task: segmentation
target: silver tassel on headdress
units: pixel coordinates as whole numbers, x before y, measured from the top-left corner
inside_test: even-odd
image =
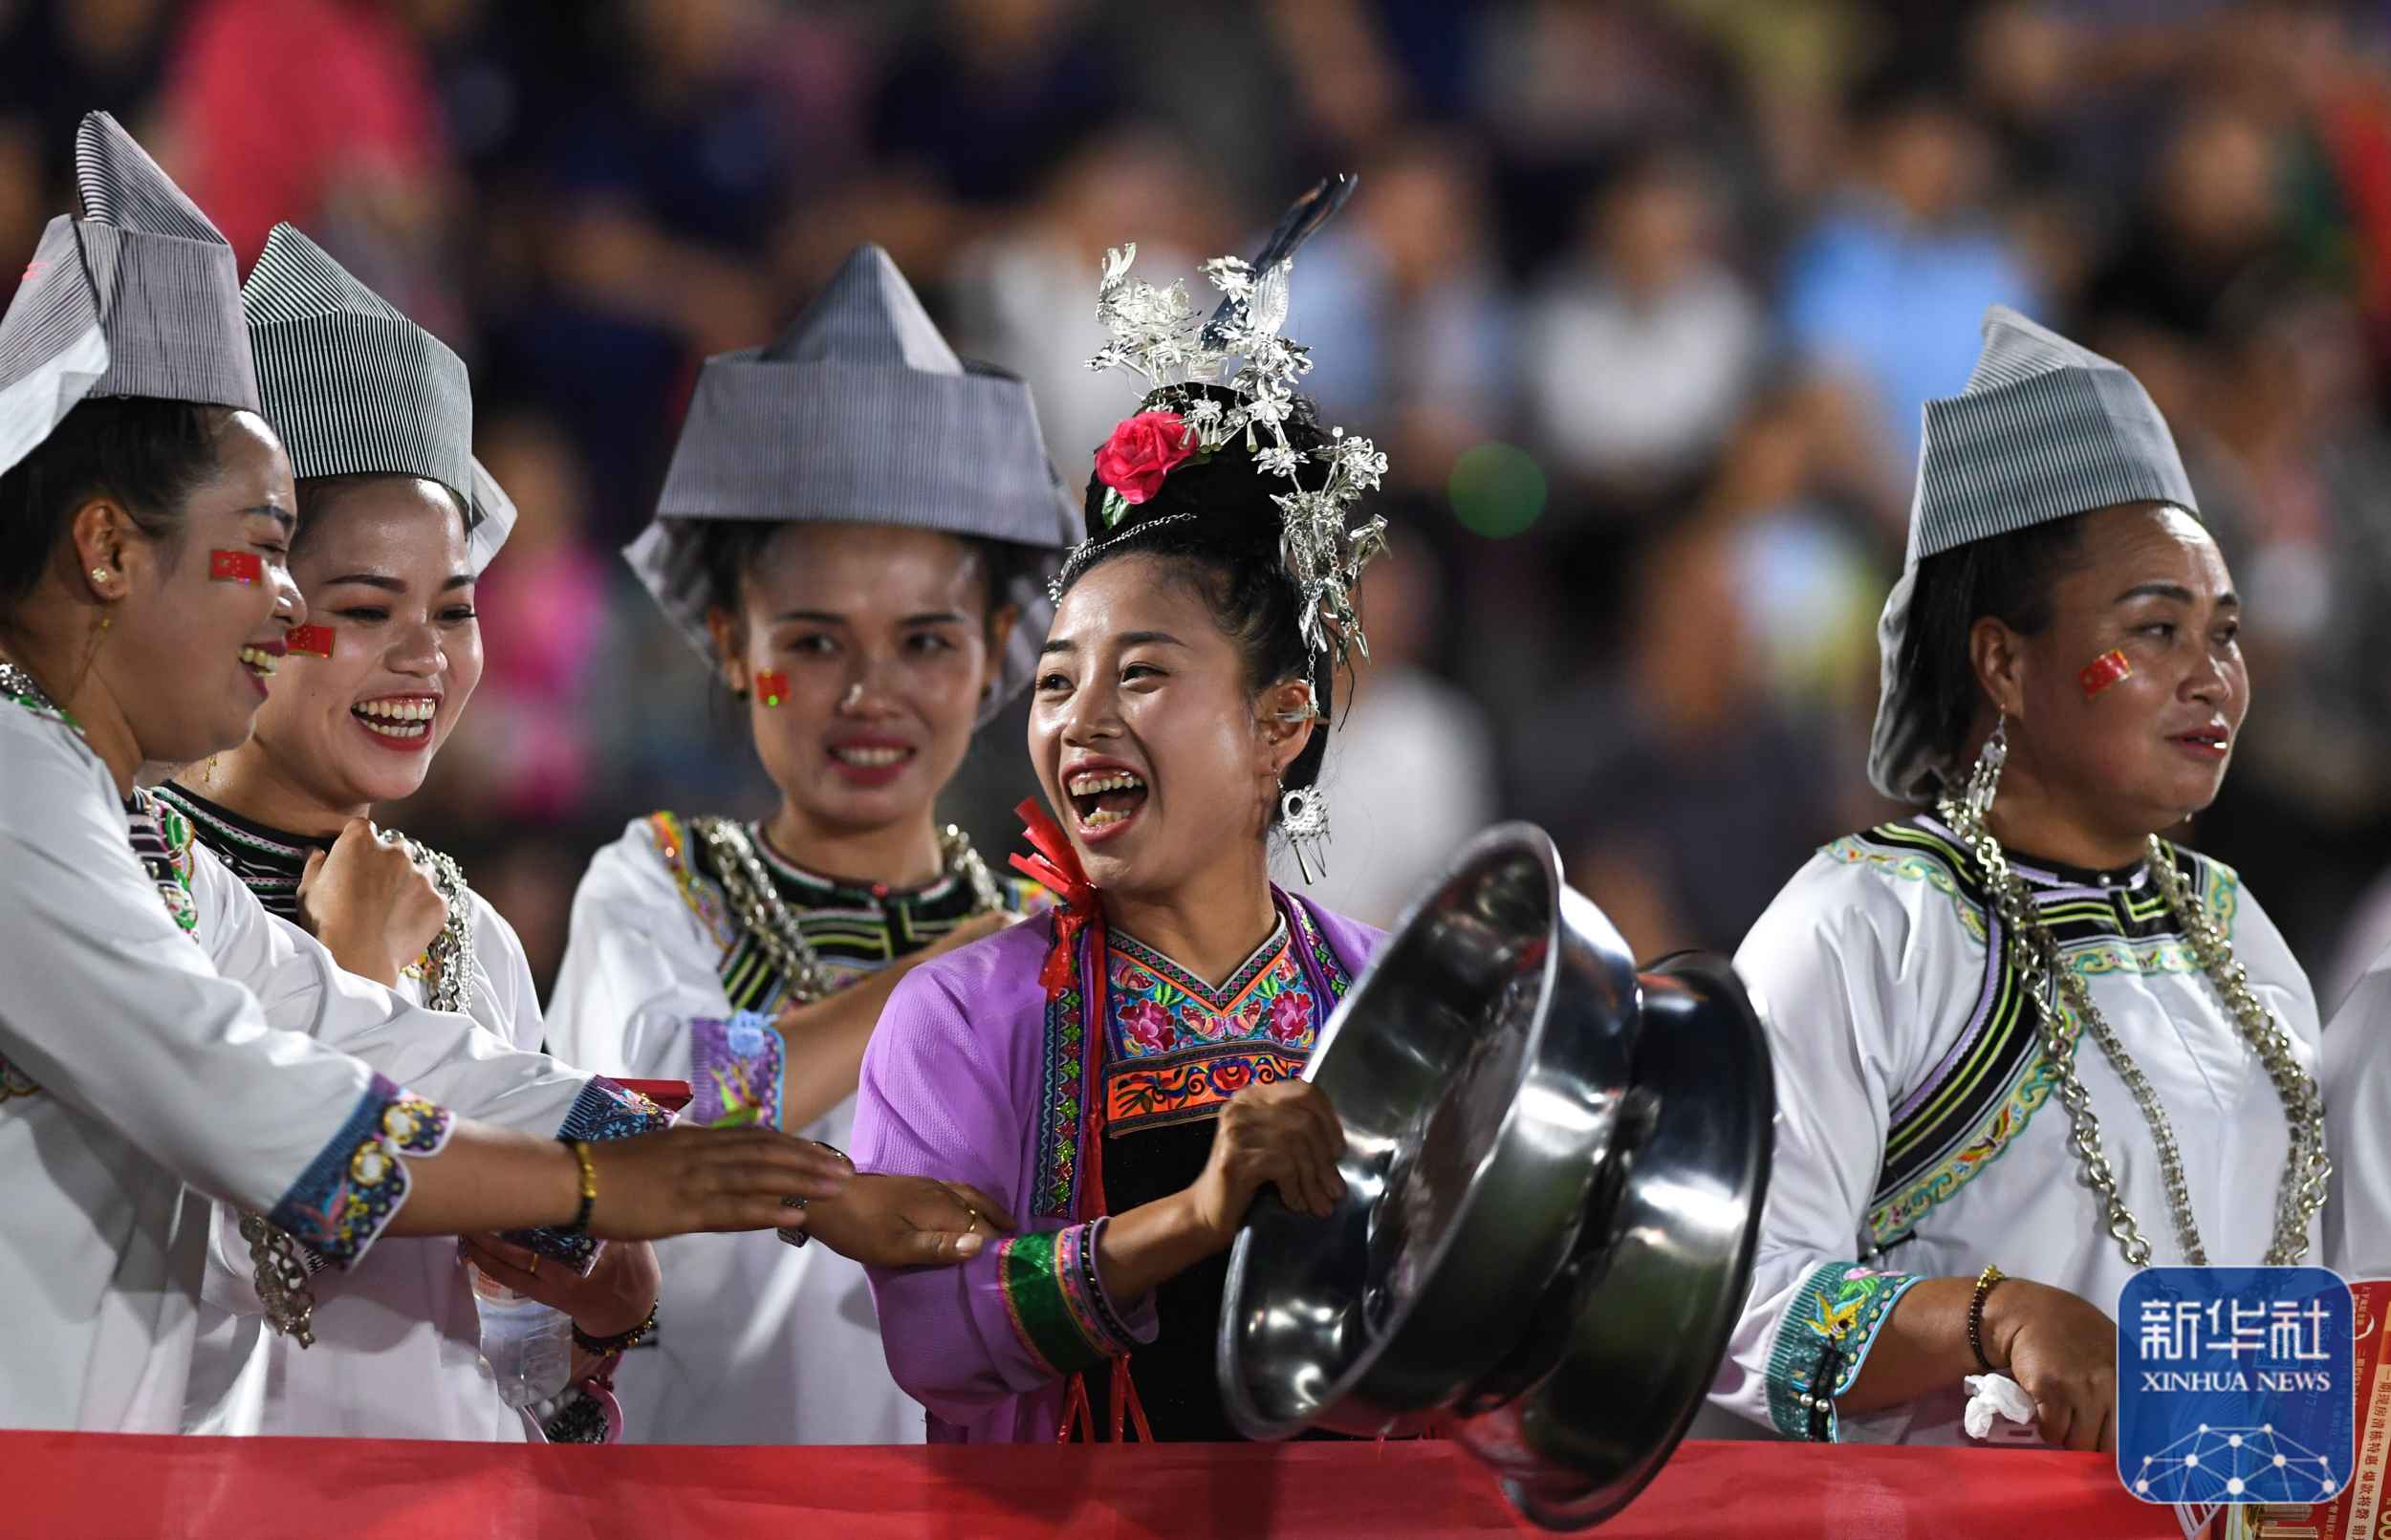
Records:
[[[1200,325],[1183,283],[1162,288],[1128,277],[1137,249],[1133,243],[1106,251],[1097,308],[1109,340],[1088,364],[1096,370],[1120,368],[1141,379],[1148,389],[1138,410],[1181,413],[1201,457],[1239,445],[1265,473],[1284,478],[1289,490],[1272,496],[1280,514],[1283,567],[1299,596],[1298,622],[1306,647],[1344,660],[1353,652],[1369,655],[1353,594],[1364,565],[1384,547],[1385,520],[1375,515],[1347,522],[1360,498],[1380,487],[1388,460],[1370,440],[1332,426],[1326,443],[1306,451],[1293,447],[1285,426],[1297,410],[1295,384],[1313,366],[1307,349],[1280,334],[1288,316],[1290,273],[1295,249],[1344,204],[1356,183],[1339,175],[1325,180],[1290,207],[1253,262],[1227,255],[1202,263],[1202,272],[1224,296],[1210,318]],[[1065,570],[1082,563],[1125,522],[1134,530],[1131,504],[1112,490],[1103,502],[1104,530],[1073,553]],[[1229,401],[1206,394],[1206,385],[1226,386]]]

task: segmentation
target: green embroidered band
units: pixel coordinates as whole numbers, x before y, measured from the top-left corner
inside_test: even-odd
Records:
[[[1775,1427],[1790,1438],[1835,1442],[1838,1432],[1833,1402],[1857,1379],[1875,1337],[1896,1302],[1918,1279],[1911,1275],[1869,1269],[1854,1262],[1836,1262],[1815,1269],[1795,1291],[1780,1320],[1767,1373],[1770,1414]]]

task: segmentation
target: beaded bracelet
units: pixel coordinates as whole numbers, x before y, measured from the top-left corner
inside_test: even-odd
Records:
[[[628,1331],[604,1337],[594,1336],[582,1330],[577,1322],[573,1325],[572,1335],[575,1344],[587,1353],[601,1357],[621,1353],[637,1346],[655,1331],[658,1323],[658,1306],[652,1305],[644,1319]]]
[[[1969,1345],[1978,1363],[1987,1375],[1998,1373],[1989,1361],[1983,1345],[1983,1314],[1987,1299],[1992,1288],[2007,1277],[1998,1267],[1989,1265],[1979,1276],[1971,1299],[1967,1323]]]

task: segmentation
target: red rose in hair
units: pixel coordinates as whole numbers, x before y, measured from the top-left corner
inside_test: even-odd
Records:
[[[1151,499],[1170,471],[1196,453],[1198,438],[1177,412],[1155,411],[1139,413],[1119,423],[1105,445],[1097,452],[1095,466],[1097,477],[1130,505],[1140,505]]]

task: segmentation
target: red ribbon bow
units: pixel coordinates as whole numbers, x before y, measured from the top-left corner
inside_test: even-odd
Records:
[[[1089,881],[1063,830],[1036,799],[1025,799],[1015,810],[1034,853],[1026,857],[1015,853],[1009,858],[1012,867],[1055,895],[1059,906],[1054,913],[1054,942],[1042,966],[1038,981],[1051,997],[1068,989],[1072,981],[1075,940],[1098,912],[1096,887]]]

